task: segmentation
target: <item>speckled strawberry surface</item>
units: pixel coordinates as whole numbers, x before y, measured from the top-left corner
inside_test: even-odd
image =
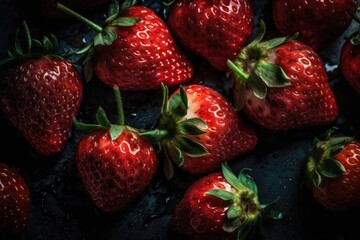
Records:
[[[358,67],[360,64],[360,47],[359,45],[355,45],[351,43],[351,38],[357,35],[359,33],[355,33],[349,38],[348,38],[344,45],[343,45],[341,53],[341,69],[344,76],[348,82],[356,91],[360,93],[360,72]]]

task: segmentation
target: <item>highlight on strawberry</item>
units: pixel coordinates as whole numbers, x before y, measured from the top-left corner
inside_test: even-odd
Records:
[[[332,131],[328,131],[324,139],[315,138],[312,151],[308,158],[306,168],[305,177],[307,185],[311,190],[317,202],[327,209],[336,212],[345,211],[360,206],[360,184],[359,180],[360,158],[360,143],[351,137],[332,137]]]
[[[106,85],[111,87],[117,86],[122,90],[132,90],[140,91],[160,88],[161,83],[171,86],[178,85],[190,80],[193,75],[193,66],[187,57],[180,51],[172,37],[165,23],[149,8],[142,6],[134,6],[137,0],[125,0],[120,7],[116,0],[110,5],[108,17],[105,21],[104,26],[100,26],[78,14],[60,3],[57,4],[58,8],[64,12],[83,22],[92,28],[98,33],[93,40],[82,52],[87,54],[84,63],[84,71],[86,79],[90,80],[94,71],[97,77]]]
[[[262,40],[265,34],[265,23],[261,21],[258,36],[248,46],[244,48],[236,58],[232,60],[228,60],[228,64],[232,72],[233,89],[235,105],[238,110],[244,109],[247,116],[262,127],[273,130],[286,130],[308,126],[329,124],[335,121],[338,115],[338,109],[336,101],[329,85],[323,62],[317,54],[309,47],[298,41],[293,40],[298,36],[277,38],[265,41]]]
[[[192,239],[207,240],[231,240],[260,239],[262,228],[262,213],[273,219],[281,219],[283,215],[275,206],[277,200],[268,204],[261,204],[258,195],[258,189],[254,180],[248,174],[250,169],[242,169],[237,177],[226,163],[222,163],[222,173],[214,173],[203,178],[194,183],[186,192],[183,198],[176,207],[172,221],[172,226],[175,231]]]
[[[233,160],[250,151],[254,148],[257,143],[257,137],[255,131],[243,121],[239,117],[233,109],[231,105],[226,99],[213,89],[200,85],[190,85],[183,87],[182,86],[168,98],[168,88],[163,84],[163,100],[161,113],[158,122],[158,129],[152,132],[144,133],[144,136],[151,133],[154,141],[158,143],[162,151],[164,162],[164,171],[167,178],[173,177],[173,162],[183,170],[188,173],[198,175],[209,173],[220,167],[222,162]]]
[[[57,53],[59,46],[58,41],[54,35],[44,36],[42,41],[31,38],[30,32],[27,24],[24,21],[15,34],[15,41],[13,46],[9,47],[8,52],[8,56],[0,62],[2,68],[0,86],[0,106],[5,115],[27,141],[40,155],[48,157],[60,154],[64,150],[72,125],[72,118],[77,114],[82,98],[82,84],[81,79],[78,73],[71,63],[63,58],[63,56]],[[24,38],[19,38],[24,34]]]
[[[149,141],[140,135],[137,130],[129,126],[124,125],[124,116],[119,88],[115,87],[114,90],[117,106],[118,116],[118,120],[117,124],[111,124],[107,117],[103,108],[99,106],[96,116],[98,124],[83,124],[74,119],[75,126],[80,130],[89,133],[82,138],[78,144],[76,154],[76,161],[78,170],[81,178],[91,198],[97,207],[103,211],[108,213],[112,213],[123,210],[146,189],[155,175],[158,164],[158,159],[153,147]]]

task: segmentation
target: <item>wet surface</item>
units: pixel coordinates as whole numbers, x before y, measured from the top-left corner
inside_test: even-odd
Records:
[[[76,144],[83,135],[73,130],[65,151],[57,157],[47,159],[41,158],[29,148],[27,144],[1,114],[0,121],[3,137],[1,149],[2,154],[1,161],[17,169],[24,177],[29,187],[32,198],[32,204],[29,222],[23,234],[15,237],[0,236],[0,239],[124,239],[187,239],[171,231],[171,216],[177,204],[189,185],[197,179],[177,170],[174,179],[167,181],[162,173],[160,168],[156,177],[144,194],[125,211],[112,215],[102,214],[91,202],[76,170],[74,153]],[[264,220],[264,239],[274,240],[281,239],[335,239],[350,240],[360,239],[357,221],[352,221],[360,212],[356,210],[346,214],[333,214],[323,209],[316,203],[308,190],[300,188],[304,165],[314,137],[332,127],[338,133],[354,136],[359,140],[360,134],[360,96],[350,87],[342,76],[339,67],[339,57],[340,49],[344,41],[356,28],[355,23],[339,39],[320,53],[327,69],[329,78],[338,103],[341,115],[333,126],[312,127],[277,133],[262,129],[249,122],[258,131],[259,143],[255,150],[243,157],[230,162],[230,166],[237,172],[244,167],[252,168],[250,174],[257,182],[260,194],[260,201],[269,202],[279,196],[278,206],[285,212],[285,219],[277,221]],[[122,92],[126,121],[128,125],[139,128],[152,128],[156,123],[161,103],[161,91],[150,91],[148,92]],[[78,118],[85,122],[94,122],[97,107],[101,104],[110,115],[110,119],[115,120],[115,108],[112,90],[100,83],[96,78],[84,85],[84,98]],[[51,28],[37,20],[29,21],[34,33],[52,32],[59,37],[63,49],[83,47],[94,33],[88,28],[73,22],[61,27]],[[22,18],[31,14],[24,15],[24,9],[14,1],[2,0],[0,4],[0,24],[2,31],[0,42],[0,57],[5,56],[5,49]],[[196,75],[192,82],[212,87],[231,100],[229,81],[223,74],[216,71],[196,56],[191,55],[196,68]],[[257,18],[265,19],[271,29],[270,1],[253,0],[252,4]],[[159,6],[159,1],[144,1],[143,4],[150,5],[163,17],[167,10]],[[89,15],[95,19],[104,19],[105,8]],[[276,35],[276,31],[270,30],[271,34]]]

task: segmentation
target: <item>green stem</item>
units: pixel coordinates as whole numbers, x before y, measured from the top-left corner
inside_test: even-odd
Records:
[[[154,143],[158,143],[162,141],[165,138],[169,136],[169,132],[166,130],[155,129],[155,130],[146,131],[144,132],[140,132],[139,135],[143,136],[148,139],[152,142]]]
[[[117,106],[118,118],[118,122],[120,126],[124,125],[125,121],[122,102],[121,97],[120,91],[117,85],[112,89],[114,90],[115,98]]]
[[[59,3],[57,3],[57,8],[67,14],[82,22],[86,24],[92,28],[96,31],[100,33],[103,31],[103,28],[95,23],[84,17],[74,11]]]
[[[22,23],[23,29],[24,27],[26,41],[27,47],[27,51],[30,55],[32,45],[32,41],[30,32],[27,24],[26,21],[23,21]]]
[[[246,81],[248,79],[249,75],[245,73],[241,70],[230,60],[229,61],[228,59],[227,64],[232,71],[241,78]]]

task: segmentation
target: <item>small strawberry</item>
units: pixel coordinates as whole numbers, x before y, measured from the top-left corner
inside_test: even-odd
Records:
[[[316,200],[324,207],[332,211],[344,211],[354,207],[360,206],[360,184],[359,180],[360,160],[360,143],[357,141],[349,137],[338,137],[330,138],[331,132],[329,132],[324,140],[315,139],[315,140],[312,152],[309,156],[306,168],[306,178]]]
[[[322,49],[335,40],[348,28],[351,22],[351,18],[349,14],[354,14],[356,10],[356,0],[329,0],[317,1],[295,0],[274,0],[272,8],[273,19],[276,26],[281,33],[285,35],[290,35],[299,32],[299,39],[311,47],[316,50]]]
[[[101,27],[90,21],[85,19],[63,5],[58,4],[58,8],[86,23],[98,32],[88,50],[88,56],[85,62],[85,75],[88,80],[92,77],[92,68],[100,80],[110,87],[117,86],[122,90],[146,90],[160,88],[161,83],[171,86],[180,84],[191,79],[193,75],[193,68],[190,62],[177,46],[164,22],[150,9],[143,6],[131,6],[137,1],[127,0],[119,7],[117,1],[111,5],[105,27]]]
[[[44,156],[50,156],[58,154],[64,149],[72,126],[72,118],[76,115],[79,108],[82,97],[82,83],[79,75],[71,63],[52,53],[57,49],[58,43],[54,35],[49,38],[45,36],[42,43],[36,39],[31,39],[27,25],[23,24],[25,30],[27,46],[26,48],[22,47],[18,38],[16,40],[15,45],[8,50],[9,57],[1,62],[6,65],[2,72],[0,95],[0,106],[6,116],[36,151]]]
[[[30,197],[29,191],[26,184],[24,180],[16,171],[4,164],[0,162],[0,226],[0,233],[8,233],[15,234],[21,232],[25,227],[27,223],[29,214],[29,210],[31,202]]]
[[[248,152],[254,148],[257,142],[257,136],[253,129],[243,122],[232,108],[229,102],[213,89],[199,85],[190,85],[177,91],[168,100],[168,91],[166,87],[163,88],[163,104],[158,126],[163,135],[161,140],[161,144],[164,155],[164,164],[166,176],[171,179],[173,173],[172,166],[172,162],[176,163],[185,171],[191,174],[206,174],[220,167],[222,162],[234,159]]]
[[[356,32],[348,39],[347,39],[342,48],[341,53],[341,60],[340,65],[344,76],[348,82],[354,89],[360,93],[360,71],[358,67],[360,64],[360,32]],[[360,24],[360,18],[354,15],[354,19]]]
[[[245,45],[251,36],[253,27],[253,12],[250,4],[248,0],[219,1],[211,0],[177,0],[173,5],[170,10],[168,21],[171,30],[182,45],[199,55],[208,61],[212,66],[221,71],[228,71],[227,60],[235,58],[236,56]]]
[[[325,69],[319,56],[309,47],[291,38],[278,38],[262,42],[261,41],[265,33],[265,25],[262,21],[260,28],[258,37],[241,52],[234,61],[228,61],[229,66],[233,71],[233,86],[235,103],[238,109],[244,108],[247,115],[258,124],[265,128],[273,130],[285,130],[312,125],[317,125],[328,124],[334,121],[338,114],[337,104],[329,85]]]
[[[102,211],[111,213],[122,210],[143,192],[149,184],[155,175],[158,163],[157,156],[150,142],[141,136],[135,129],[124,125],[124,118],[120,94],[117,88],[114,89],[118,106],[119,124],[113,125],[110,123],[103,109],[99,107],[96,117],[99,125],[89,125],[80,123],[74,120],[76,126],[79,130],[90,132],[82,138],[77,147],[76,158],[77,166],[82,180],[93,201]]]
[[[222,173],[214,173],[199,180],[192,185],[187,191],[175,210],[172,221],[173,229],[177,232],[193,239],[204,240],[231,240],[235,239],[240,240],[250,239],[261,231],[262,219],[261,213],[264,212],[271,218],[278,219],[282,218],[282,213],[275,209],[275,202],[268,204],[259,204],[258,189],[253,179],[248,175],[249,169],[243,169],[237,178],[226,164],[222,164]]]

